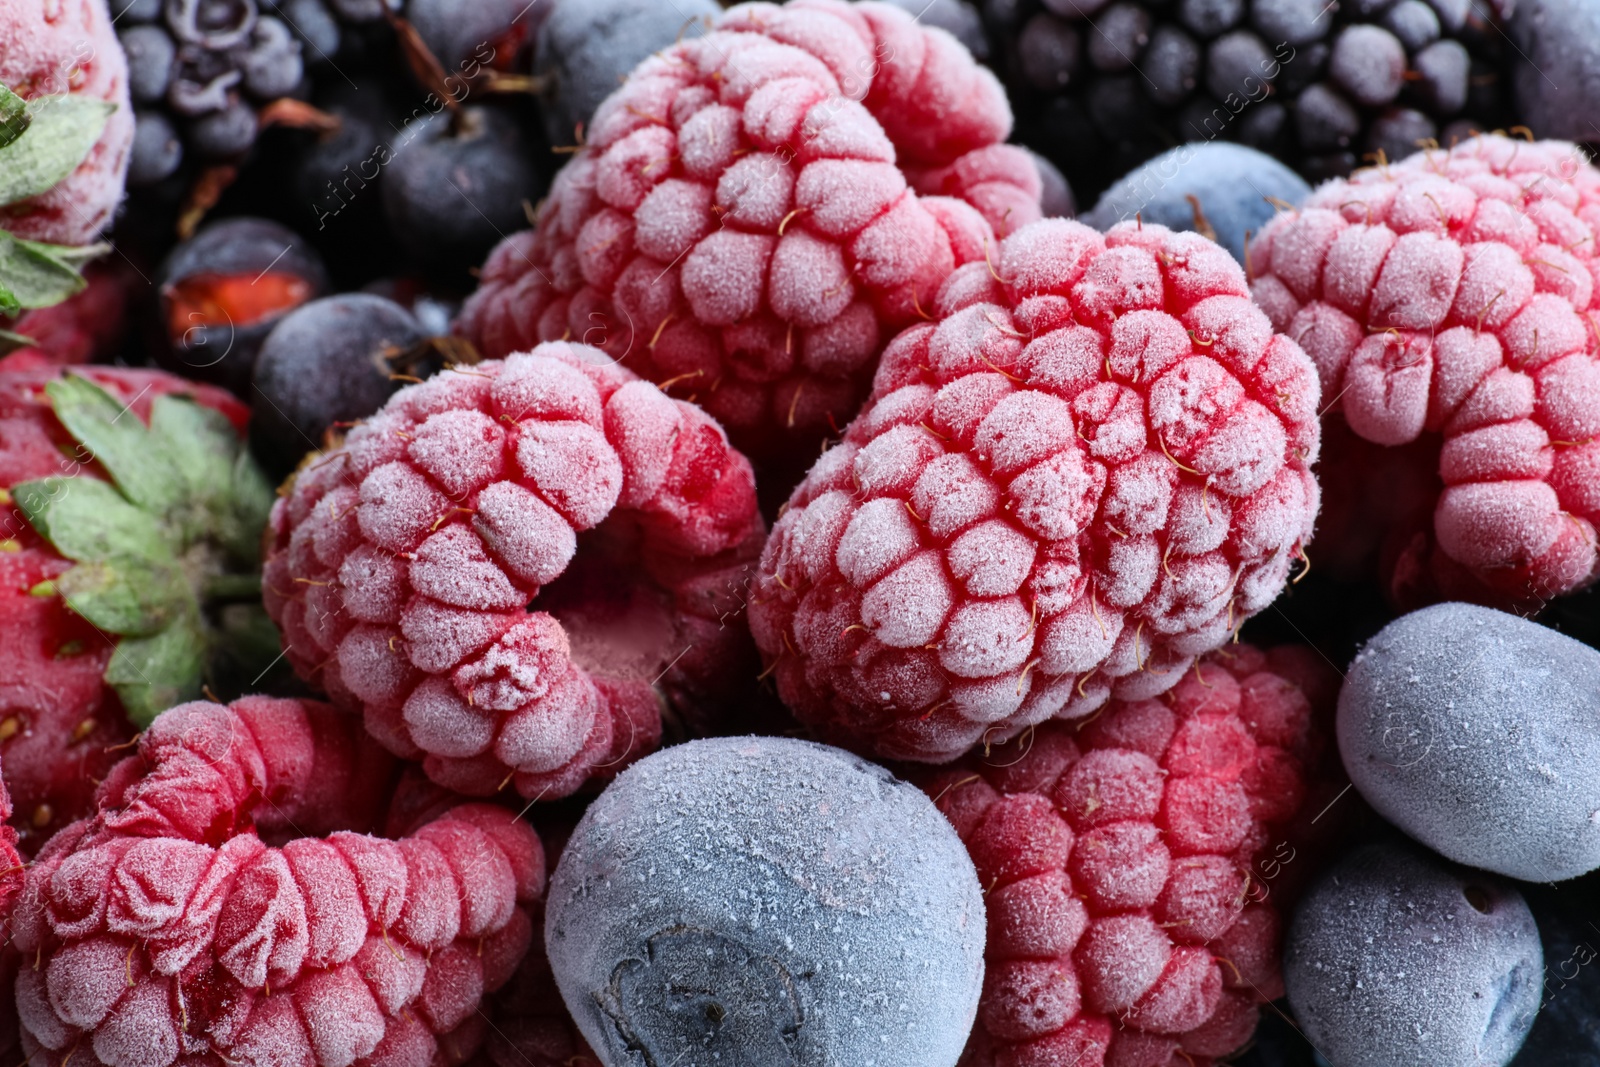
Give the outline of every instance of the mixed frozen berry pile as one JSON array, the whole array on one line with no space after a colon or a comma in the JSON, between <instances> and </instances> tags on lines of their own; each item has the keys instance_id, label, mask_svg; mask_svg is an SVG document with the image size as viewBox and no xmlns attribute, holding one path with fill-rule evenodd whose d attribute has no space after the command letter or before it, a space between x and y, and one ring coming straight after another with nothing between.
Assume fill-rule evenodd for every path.
<instances>
[{"instance_id":1,"label":"mixed frozen berry pile","mask_svg":"<svg viewBox=\"0 0 1600 1067\"><path fill-rule=\"evenodd\" d=\"M1565 1067L1600 1063L1600 986L1587 907L1600 881L1600 136L1600 7L1580 0L33 0L0 5L0 1056L29 1067Z\"/></svg>"}]
</instances>

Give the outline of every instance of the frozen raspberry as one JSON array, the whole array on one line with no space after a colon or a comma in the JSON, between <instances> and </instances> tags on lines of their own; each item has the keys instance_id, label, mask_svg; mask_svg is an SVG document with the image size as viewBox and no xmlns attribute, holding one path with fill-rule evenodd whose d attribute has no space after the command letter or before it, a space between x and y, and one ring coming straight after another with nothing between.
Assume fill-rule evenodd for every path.
<instances>
[{"instance_id":1,"label":"frozen raspberry","mask_svg":"<svg viewBox=\"0 0 1600 1067\"><path fill-rule=\"evenodd\" d=\"M543 893L543 850L533 830L504 808L464 803L404 835L376 836L395 761L366 740L357 721L317 702L250 697L225 707L196 701L163 714L101 787L98 815L59 832L31 868L13 920L13 936L26 961L17 976L16 1001L29 1059L42 1047L83 1064L208 1067L243 1063L343 1067L354 1064L462 1063L483 1040L479 1001L510 979L532 939L529 905Z\"/></svg>"},{"instance_id":2,"label":"frozen raspberry","mask_svg":"<svg viewBox=\"0 0 1600 1067\"><path fill-rule=\"evenodd\" d=\"M1275 333L1249 297L1244 273L1225 249L1198 235L1128 221L1102 235L1075 221L1048 219L1005 240L993 260L959 267L933 303L936 321L906 329L885 349L869 402L836 447L821 457L791 498L764 551L751 611L751 625L787 705L824 736L890 757L938 762L955 756L982 736L995 741L1051 718L1076 719L1107 701L1154 696L1175 684L1196 656L1214 648L1277 595L1311 529L1319 494L1310 470L1319 444L1316 371L1293 341Z\"/></svg>"},{"instance_id":3,"label":"frozen raspberry","mask_svg":"<svg viewBox=\"0 0 1600 1067\"><path fill-rule=\"evenodd\" d=\"M489 795L511 782L527 797L560 797L652 750L660 739L662 701L693 722L746 697L756 655L735 620L748 571L763 535L749 462L729 447L721 429L697 407L669 398L587 346L550 343L526 353L443 374L400 391L339 448L308 463L273 510L263 593L297 673L325 689L339 706L364 712L369 731L398 755L424 759L430 777L465 794Z\"/></svg>"},{"instance_id":4,"label":"frozen raspberry","mask_svg":"<svg viewBox=\"0 0 1600 1067\"><path fill-rule=\"evenodd\" d=\"M697 399L758 462L804 452L854 413L885 340L919 316L952 268L978 259L1002 235L1039 217L1040 180L1027 152L1003 144L1012 120L1002 89L954 39L886 3L799 0L781 7L755 2L732 9L703 37L686 39L642 63L597 112L584 148L558 176L533 230L511 236L492 253L456 327L488 356L501 356L544 340L570 339L595 344L676 395Z\"/></svg>"},{"instance_id":5,"label":"frozen raspberry","mask_svg":"<svg viewBox=\"0 0 1600 1067\"><path fill-rule=\"evenodd\" d=\"M1482 136L1447 151L1431 150L1324 185L1301 206L1274 219L1250 249L1254 296L1278 328L1300 343L1316 364L1331 418L1342 422L1323 460L1333 525L1378 541L1382 583L1391 600L1406 608L1446 598L1507 606L1560 594L1589 583L1596 576L1595 524L1600 521L1600 360L1595 331L1600 175L1571 144ZM1390 501L1375 513L1366 504L1368 484L1415 485L1409 508ZM1341 558L1362 555L1335 543Z\"/></svg>"},{"instance_id":6,"label":"frozen raspberry","mask_svg":"<svg viewBox=\"0 0 1600 1067\"><path fill-rule=\"evenodd\" d=\"M103 0L72 0L68 2L21 2L0 4L0 83L25 100L64 94L97 98L116 105L99 139L74 172L46 192L0 208L0 227L22 238L64 245L86 245L108 226L121 197L135 125L129 98L127 62Z\"/></svg>"},{"instance_id":7,"label":"frozen raspberry","mask_svg":"<svg viewBox=\"0 0 1600 1067\"><path fill-rule=\"evenodd\" d=\"M1280 996L1278 876L1295 857L1289 824L1300 810L1329 733L1326 717L1337 682L1309 649L1234 647L1197 662L1163 698L1115 702L1079 730L1049 723L1018 740L1021 756L1002 748L929 774L923 784L966 843L986 892L988 923L985 988L962 1067L1207 1067L1241 1047L1254 1031L1259 1003Z\"/></svg>"}]
</instances>

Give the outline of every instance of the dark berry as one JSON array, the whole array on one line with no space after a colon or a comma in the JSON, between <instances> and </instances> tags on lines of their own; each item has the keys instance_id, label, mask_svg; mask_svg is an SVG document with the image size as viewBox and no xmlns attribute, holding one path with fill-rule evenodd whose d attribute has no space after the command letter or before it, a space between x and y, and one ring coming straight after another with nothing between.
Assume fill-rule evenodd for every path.
<instances>
[{"instance_id":1,"label":"dark berry","mask_svg":"<svg viewBox=\"0 0 1600 1067\"><path fill-rule=\"evenodd\" d=\"M1539 137L1591 141L1600 140L1593 123L1600 112L1600 31L1600 5L1590 0L1521 0L1511 19L1509 32L1517 47L1512 62L1512 81L1519 114Z\"/></svg>"},{"instance_id":2,"label":"dark berry","mask_svg":"<svg viewBox=\"0 0 1600 1067\"><path fill-rule=\"evenodd\" d=\"M249 149L255 140L257 129L256 113L252 108L235 97L222 108L202 115L191 122L188 129L188 142L199 155L219 159L240 155Z\"/></svg>"},{"instance_id":3,"label":"dark berry","mask_svg":"<svg viewBox=\"0 0 1600 1067\"><path fill-rule=\"evenodd\" d=\"M1532 1025L1540 1001L1543 963L1539 934L1525 900L1511 884L1489 875L1452 866L1407 840L1399 839L1366 845L1345 856L1325 872L1300 903L1284 945L1283 974L1293 1015L1312 1044L1339 1067L1440 1067L1445 1064L1499 1067L1511 1059Z\"/></svg>"},{"instance_id":4,"label":"dark berry","mask_svg":"<svg viewBox=\"0 0 1600 1067\"><path fill-rule=\"evenodd\" d=\"M1178 27L1163 23L1152 33L1143 68L1150 82L1149 95L1156 104L1174 106L1182 103L1194 92L1204 62L1202 49L1195 39Z\"/></svg>"},{"instance_id":5,"label":"dark berry","mask_svg":"<svg viewBox=\"0 0 1600 1067\"><path fill-rule=\"evenodd\" d=\"M328 63L339 50L341 42L340 24L323 0L266 0L265 9L273 11L287 24L304 46L303 59L306 64Z\"/></svg>"},{"instance_id":6,"label":"dark berry","mask_svg":"<svg viewBox=\"0 0 1600 1067\"><path fill-rule=\"evenodd\" d=\"M1348 174L1366 154L1444 135L1440 130L1462 119L1485 131L1516 125L1504 59L1514 51L1500 17L1516 6L1518 22L1534 23L1524 12L1578 2L1560 0L1353 0L990 0L984 11L998 65L1011 90L1019 140L1052 157L1080 196L1098 196L1114 179L1179 142L1214 139L1243 143L1274 155L1311 180ZM1567 98L1580 99L1581 63L1567 80ZM1572 106L1568 114L1592 114L1596 108ZM1581 136L1600 141L1600 132L1586 130Z\"/></svg>"},{"instance_id":7,"label":"dark berry","mask_svg":"<svg viewBox=\"0 0 1600 1067\"><path fill-rule=\"evenodd\" d=\"M586 125L596 109L638 63L673 42L682 34L698 35L705 20L719 15L722 9L712 0L571 0L541 0L554 5L538 34L534 72L543 80L542 103L547 136L554 146L573 145L578 127Z\"/></svg>"},{"instance_id":8,"label":"dark berry","mask_svg":"<svg viewBox=\"0 0 1600 1067\"><path fill-rule=\"evenodd\" d=\"M1107 71L1127 70L1134 66L1136 57L1149 41L1152 20L1149 12L1140 5L1123 1L1113 5L1102 13L1092 25L1088 40L1088 53L1091 64L1098 70Z\"/></svg>"},{"instance_id":9,"label":"dark berry","mask_svg":"<svg viewBox=\"0 0 1600 1067\"><path fill-rule=\"evenodd\" d=\"M1322 0L1252 0L1251 24L1266 38L1274 43L1283 42L1297 46L1321 39L1329 33L1334 23L1334 12L1338 5Z\"/></svg>"},{"instance_id":10,"label":"dark berry","mask_svg":"<svg viewBox=\"0 0 1600 1067\"><path fill-rule=\"evenodd\" d=\"M1384 27L1394 34L1409 52L1416 52L1438 39L1442 31L1437 13L1423 0L1402 0L1385 12L1381 21Z\"/></svg>"},{"instance_id":11,"label":"dark berry","mask_svg":"<svg viewBox=\"0 0 1600 1067\"><path fill-rule=\"evenodd\" d=\"M1533 1027L1510 1067L1589 1067L1600 1060L1600 969L1599 936L1595 932L1590 904L1600 886L1600 880L1592 876L1578 882L1552 886L1524 885L1523 892L1539 928L1544 960L1542 1002Z\"/></svg>"},{"instance_id":12,"label":"dark berry","mask_svg":"<svg viewBox=\"0 0 1600 1067\"><path fill-rule=\"evenodd\" d=\"M409 0L404 13L448 74L475 74L478 67L508 68L529 51L540 25L552 8L551 0L540 0L531 4L526 0Z\"/></svg>"},{"instance_id":13,"label":"dark berry","mask_svg":"<svg viewBox=\"0 0 1600 1067\"><path fill-rule=\"evenodd\" d=\"M156 357L163 366L191 378L223 384L241 395L247 395L257 351L272 327L292 309L322 294L327 288L326 271L303 237L276 223L257 218L237 217L210 223L170 253L159 274L161 324L165 340Z\"/></svg>"},{"instance_id":14,"label":"dark berry","mask_svg":"<svg viewBox=\"0 0 1600 1067\"><path fill-rule=\"evenodd\" d=\"M1333 81L1353 102L1369 107L1386 105L1395 99L1401 89L1406 68L1406 51L1399 39L1387 30L1373 24L1358 24L1345 28L1335 39L1329 63L1329 73Z\"/></svg>"},{"instance_id":15,"label":"dark berry","mask_svg":"<svg viewBox=\"0 0 1600 1067\"><path fill-rule=\"evenodd\" d=\"M1249 147L1222 142L1183 145L1155 158L1116 182L1080 220L1103 231L1120 222L1137 218L1174 229L1202 232L1224 246L1242 263L1249 234L1258 233L1279 208L1272 201L1297 205L1311 190L1305 181L1283 163Z\"/></svg>"},{"instance_id":16,"label":"dark berry","mask_svg":"<svg viewBox=\"0 0 1600 1067\"><path fill-rule=\"evenodd\" d=\"M251 439L257 458L273 471L287 473L306 452L322 447L324 432L338 423L361 419L379 409L398 386L388 356L397 355L423 338L423 329L411 314L393 301L365 293L351 293L311 301L289 313L273 327L261 347L253 375Z\"/></svg>"},{"instance_id":17,"label":"dark berry","mask_svg":"<svg viewBox=\"0 0 1600 1067\"><path fill-rule=\"evenodd\" d=\"M165 0L164 9L166 23L181 42L216 50L228 49L245 41L257 20L258 10L255 0Z\"/></svg>"},{"instance_id":18,"label":"dark berry","mask_svg":"<svg viewBox=\"0 0 1600 1067\"><path fill-rule=\"evenodd\" d=\"M1032 17L1021 35L1018 48L1021 75L1031 87L1046 92L1065 89L1072 84L1078 72L1080 49L1080 34L1077 26L1047 12L1041 12Z\"/></svg>"},{"instance_id":19,"label":"dark berry","mask_svg":"<svg viewBox=\"0 0 1600 1067\"><path fill-rule=\"evenodd\" d=\"M403 5L402 0L327 0L329 5L341 19L354 23L370 22L383 18L386 10L399 11Z\"/></svg>"},{"instance_id":20,"label":"dark berry","mask_svg":"<svg viewBox=\"0 0 1600 1067\"><path fill-rule=\"evenodd\" d=\"M1245 13L1245 0L1180 0L1177 13L1178 20L1190 30L1204 38L1214 37L1238 25Z\"/></svg>"},{"instance_id":21,"label":"dark berry","mask_svg":"<svg viewBox=\"0 0 1600 1067\"><path fill-rule=\"evenodd\" d=\"M179 47L167 96L168 104L180 116L199 116L228 106L230 91L235 89L242 80L242 73L227 54L190 44Z\"/></svg>"},{"instance_id":22,"label":"dark berry","mask_svg":"<svg viewBox=\"0 0 1600 1067\"><path fill-rule=\"evenodd\" d=\"M177 170L183 159L183 144L177 132L165 115L158 111L136 111L134 138L130 156L127 180L130 187L153 185L167 178Z\"/></svg>"},{"instance_id":23,"label":"dark berry","mask_svg":"<svg viewBox=\"0 0 1600 1067\"><path fill-rule=\"evenodd\" d=\"M393 232L420 265L441 276L480 264L490 249L508 233L526 225L527 208L541 195L541 182L531 163L533 153L512 117L489 106L468 106L451 115L431 116L409 127L408 138L399 142L381 183L382 204Z\"/></svg>"},{"instance_id":24,"label":"dark berry","mask_svg":"<svg viewBox=\"0 0 1600 1067\"><path fill-rule=\"evenodd\" d=\"M166 93L176 55L176 49L171 37L162 27L153 25L135 25L121 32L119 38L128 59L130 96L135 104L148 104L160 100Z\"/></svg>"},{"instance_id":25,"label":"dark berry","mask_svg":"<svg viewBox=\"0 0 1600 1067\"><path fill-rule=\"evenodd\" d=\"M289 94L299 85L304 73L300 44L286 23L276 18L264 17L259 20L251 32L248 47L239 57L238 62L243 75L244 88L258 99L271 99Z\"/></svg>"}]
</instances>

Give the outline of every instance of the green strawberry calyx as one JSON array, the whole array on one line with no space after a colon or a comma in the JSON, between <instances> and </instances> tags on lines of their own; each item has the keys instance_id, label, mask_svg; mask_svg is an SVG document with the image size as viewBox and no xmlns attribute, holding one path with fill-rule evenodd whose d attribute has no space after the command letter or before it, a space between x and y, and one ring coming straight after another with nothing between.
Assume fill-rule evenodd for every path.
<instances>
[{"instance_id":1,"label":"green strawberry calyx","mask_svg":"<svg viewBox=\"0 0 1600 1067\"><path fill-rule=\"evenodd\" d=\"M117 105L96 99L65 94L47 95L27 102L0 83L0 210L51 190L81 165L97 142ZM81 267L108 249L104 244L73 247L21 239L0 228L0 315L13 318L26 309L53 306L85 288Z\"/></svg>"},{"instance_id":2,"label":"green strawberry calyx","mask_svg":"<svg viewBox=\"0 0 1600 1067\"><path fill-rule=\"evenodd\" d=\"M75 566L32 590L37 596L60 594L71 610L117 641L104 680L116 690L130 719L142 729L165 708L198 697L217 672L265 666L278 654L278 635L259 604L260 539L275 494L226 416L183 396L163 395L151 401L149 426L102 388L83 377L68 374L45 385L56 416L78 443L76 458L97 464L110 481L84 474L46 477L12 486L11 495L32 528Z\"/></svg>"}]
</instances>

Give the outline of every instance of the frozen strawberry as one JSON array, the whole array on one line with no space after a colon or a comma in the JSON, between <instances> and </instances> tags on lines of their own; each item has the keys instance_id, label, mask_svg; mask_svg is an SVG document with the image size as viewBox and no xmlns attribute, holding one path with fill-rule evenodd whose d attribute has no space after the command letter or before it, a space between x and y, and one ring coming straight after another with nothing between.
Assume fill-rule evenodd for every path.
<instances>
[{"instance_id":1,"label":"frozen strawberry","mask_svg":"<svg viewBox=\"0 0 1600 1067\"><path fill-rule=\"evenodd\" d=\"M1292 339L1277 334L1250 300L1244 272L1225 250L1202 236L1129 221L1102 235L1075 221L1050 219L1026 227L1002 243L990 260L958 268L932 303L934 321L909 328L890 343L877 370L872 396L837 447L823 454L791 498L764 551L751 611L752 628L786 705L825 737L888 757L937 762L953 758L980 738L1002 740L1048 718L1080 718L1109 700L1151 697L1175 685L1198 655L1215 648L1276 597L1311 531L1319 493L1310 471L1319 443L1316 371Z\"/></svg>"},{"instance_id":2,"label":"frozen strawberry","mask_svg":"<svg viewBox=\"0 0 1600 1067\"><path fill-rule=\"evenodd\" d=\"M0 4L0 83L22 100L38 103L47 97L62 98L30 114L32 128L11 139L23 120L14 118L0 93L0 142L8 142L5 189L36 175L49 179L45 188L15 201L0 194L0 227L17 237L57 245L89 245L109 223L122 194L134 128L125 55L115 33L104 0L63 0ZM46 164L28 176L21 175L17 154L28 147L30 161Z\"/></svg>"},{"instance_id":3,"label":"frozen strawberry","mask_svg":"<svg viewBox=\"0 0 1600 1067\"><path fill-rule=\"evenodd\" d=\"M17 336L16 348L0 358L0 371L75 365L101 360L113 354L124 339L135 288L143 283L131 266L101 260L84 271L86 288L58 305L26 312L5 330ZM6 352L6 338L0 335L0 352Z\"/></svg>"},{"instance_id":4,"label":"frozen strawberry","mask_svg":"<svg viewBox=\"0 0 1600 1067\"><path fill-rule=\"evenodd\" d=\"M1250 248L1254 295L1275 326L1296 339L1315 362L1328 404L1329 444L1322 468L1328 489L1330 553L1348 567L1376 565L1390 601L1407 608L1447 598L1505 606L1532 604L1590 583L1598 572L1594 527L1600 520L1600 354L1593 322L1599 266L1600 175L1571 144L1479 136L1446 151L1431 150L1321 186L1302 207L1276 217Z\"/></svg>"},{"instance_id":5,"label":"frozen strawberry","mask_svg":"<svg viewBox=\"0 0 1600 1067\"><path fill-rule=\"evenodd\" d=\"M664 706L694 723L749 698L757 657L738 621L747 576L763 539L750 466L700 408L670 398L588 346L551 343L509 358L448 371L397 393L338 448L308 461L272 512L264 598L295 670L345 708L362 712L371 733L398 755L421 759L433 779L468 795L489 795L510 784L529 798L566 796L595 776L610 776L657 746Z\"/></svg>"},{"instance_id":6,"label":"frozen strawberry","mask_svg":"<svg viewBox=\"0 0 1600 1067\"><path fill-rule=\"evenodd\" d=\"M1113 702L1084 727L1048 723L1008 745L927 774L922 783L962 836L985 888L988 925L985 987L962 1067L1209 1067L1248 1042L1261 1004L1284 993L1279 971L1280 881L1297 859L1291 822L1301 810L1331 733L1330 712L1338 680L1306 648L1260 650L1242 644L1199 660L1162 698Z\"/></svg>"},{"instance_id":7,"label":"frozen strawberry","mask_svg":"<svg viewBox=\"0 0 1600 1067\"><path fill-rule=\"evenodd\" d=\"M0 677L0 742L5 780L30 854L62 825L87 814L94 786L117 757L109 751L171 704L196 697L207 680L222 691L257 676L276 654L271 627L253 598L255 560L272 493L250 462L240 437L248 410L225 393L159 372L86 366L67 373L57 370L0 370Z\"/></svg>"},{"instance_id":8,"label":"frozen strawberry","mask_svg":"<svg viewBox=\"0 0 1600 1067\"><path fill-rule=\"evenodd\" d=\"M488 356L502 356L544 340L570 339L596 345L674 395L696 399L757 461L794 460L847 420L862 398L884 341L921 314L954 267L981 259L996 239L1039 217L1040 179L1026 151L1003 144L1012 120L1002 89L951 36L925 28L892 4L799 0L785 5L744 4L726 13L705 36L684 39L643 63L598 110L584 146L558 176L532 231L512 235L492 253L456 327Z\"/></svg>"},{"instance_id":9,"label":"frozen strawberry","mask_svg":"<svg viewBox=\"0 0 1600 1067\"><path fill-rule=\"evenodd\" d=\"M49 1063L205 1067L244 1063L347 1067L355 1062L417 1065L464 1062L482 1045L486 1029L478 1005L512 976L533 938L529 907L542 895L546 868L538 836L509 810L475 803L455 807L405 833L375 835L395 770L393 758L368 742L358 721L318 702L252 697L224 706L196 701L163 714L100 788L98 814L57 834L32 867L13 921L13 936L25 960L15 983L24 1050L30 1059L44 1049Z\"/></svg>"}]
</instances>

